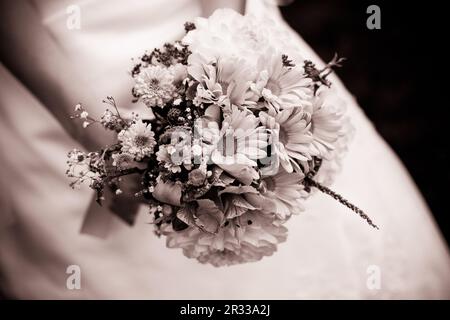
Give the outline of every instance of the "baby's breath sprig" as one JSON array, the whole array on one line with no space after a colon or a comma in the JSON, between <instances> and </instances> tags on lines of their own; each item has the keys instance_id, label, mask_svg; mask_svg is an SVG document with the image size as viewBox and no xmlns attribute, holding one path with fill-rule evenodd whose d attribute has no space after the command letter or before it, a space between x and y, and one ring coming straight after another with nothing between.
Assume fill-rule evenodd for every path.
<instances>
[{"instance_id":1,"label":"baby's breath sprig","mask_svg":"<svg viewBox=\"0 0 450 320\"><path fill-rule=\"evenodd\" d=\"M108 109L106 109L100 120L100 122L106 129L114 131L118 133L123 130L129 127L131 123L132 123L134 119L128 120L122 117L115 101L112 96L107 96L106 100L103 100L103 103L109 104L114 108L114 112ZM134 113L133 116L134 118Z\"/></svg>"},{"instance_id":2,"label":"baby's breath sprig","mask_svg":"<svg viewBox=\"0 0 450 320\"><path fill-rule=\"evenodd\" d=\"M75 107L75 113L69 117L72 119L82 119L83 121L82 125L84 129L95 123L101 124L105 129L115 131L118 133L124 129L128 128L133 119L129 120L124 119L121 115L118 109L115 101L113 97L109 96L104 100L102 102L112 106L113 107L113 111L106 109L100 119L96 119L90 116L88 111L87 111L80 102Z\"/></svg>"},{"instance_id":3,"label":"baby's breath sprig","mask_svg":"<svg viewBox=\"0 0 450 320\"><path fill-rule=\"evenodd\" d=\"M98 123L101 122L91 117L88 112L83 106L81 103L77 103L75 107L75 113L69 117L72 119L79 119L84 120L82 124L83 128L87 128L89 126L94 123Z\"/></svg>"},{"instance_id":4,"label":"baby's breath sprig","mask_svg":"<svg viewBox=\"0 0 450 320\"><path fill-rule=\"evenodd\" d=\"M98 171L92 169L93 163L97 161L98 157L98 153L92 152L86 153L77 149L74 149L68 153L68 161L67 159L68 168L66 171L66 175L70 178L75 179L70 183L70 187L74 189L80 187L85 181L89 181L92 186L93 181L98 179L100 175Z\"/></svg>"},{"instance_id":5,"label":"baby's breath sprig","mask_svg":"<svg viewBox=\"0 0 450 320\"><path fill-rule=\"evenodd\" d=\"M107 96L106 99L101 102L106 103L112 106L115 110L118 117L124 121L124 120L121 116L114 98L111 96Z\"/></svg>"}]
</instances>

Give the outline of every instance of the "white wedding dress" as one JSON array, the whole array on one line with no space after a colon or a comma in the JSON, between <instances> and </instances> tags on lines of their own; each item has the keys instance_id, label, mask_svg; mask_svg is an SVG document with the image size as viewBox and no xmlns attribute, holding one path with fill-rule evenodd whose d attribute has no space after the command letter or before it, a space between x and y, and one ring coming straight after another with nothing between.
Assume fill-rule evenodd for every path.
<instances>
[{"instance_id":1,"label":"white wedding dress","mask_svg":"<svg viewBox=\"0 0 450 320\"><path fill-rule=\"evenodd\" d=\"M450 298L450 260L447 248L422 198L402 164L374 129L353 98L338 80L334 78L334 84L348 104L348 111L355 128L355 135L333 187L366 211L380 227L378 231L371 228L355 214L326 195L316 193L307 204L307 211L288 222L289 236L274 255L259 262L229 267L215 268L184 257L181 250L165 248L164 238L157 238L148 223L149 218L144 207L134 227L129 227L115 218L108 237L103 239L80 233L81 224L92 201L92 192L87 188L77 191L70 189L64 173L67 151L78 145L43 106L2 64L0 68L0 191L0 287L9 297L28 298L76 298L225 299L374 298ZM146 50L183 36L183 23L201 14L200 4L196 1L182 0L171 1L65 0L61 1L33 0L33 4L42 18L42 23L77 67L87 75L99 101L107 95L113 95L124 110L143 107L131 103L130 89L133 82L127 72L131 65L130 58L139 56ZM246 6L247 13L272 16L283 28L288 28L277 9L270 1L248 0ZM81 8L81 30L71 30L66 27L66 7L75 3ZM81 290L69 290L66 286L68 265L78 265L81 269ZM318 63L318 58L301 38L292 31L292 40L305 55Z\"/></svg>"}]
</instances>

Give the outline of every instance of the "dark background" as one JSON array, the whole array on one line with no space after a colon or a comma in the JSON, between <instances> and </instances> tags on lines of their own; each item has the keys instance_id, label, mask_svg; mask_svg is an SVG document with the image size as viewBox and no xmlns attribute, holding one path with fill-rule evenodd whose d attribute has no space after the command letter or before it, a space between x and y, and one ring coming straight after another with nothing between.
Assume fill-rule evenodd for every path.
<instances>
[{"instance_id":1,"label":"dark background","mask_svg":"<svg viewBox=\"0 0 450 320\"><path fill-rule=\"evenodd\" d=\"M356 97L360 105L376 127L378 131L400 157L420 189L433 213L448 243L450 242L450 169L450 150L448 141L450 128L448 98L449 89L447 75L448 64L450 59L447 53L448 36L445 24L450 18L445 16L446 10L437 2L378 1L322 0L298 0L280 9L288 22L312 47L324 61L329 61L335 52L347 58L344 68L338 70L338 74L348 88ZM369 30L366 26L366 21L369 16L366 12L367 7L373 3L381 8L381 30Z\"/></svg>"}]
</instances>

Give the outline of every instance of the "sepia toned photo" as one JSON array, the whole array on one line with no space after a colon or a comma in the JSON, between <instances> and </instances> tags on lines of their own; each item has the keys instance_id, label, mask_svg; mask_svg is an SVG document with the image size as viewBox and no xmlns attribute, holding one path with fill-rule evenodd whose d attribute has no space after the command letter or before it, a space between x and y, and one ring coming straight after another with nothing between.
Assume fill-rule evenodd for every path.
<instances>
[{"instance_id":1,"label":"sepia toned photo","mask_svg":"<svg viewBox=\"0 0 450 320\"><path fill-rule=\"evenodd\" d=\"M420 14L427 15L428 9L384 2L309 0L0 0L0 300L94 299L197 300L446 300L450 298L448 172L449 155L444 81L432 77L429 70L440 70L445 58L432 49L427 30L435 25L415 24ZM271 315L276 311L270 303L215 307L190 302L177 309L178 315ZM436 25L445 21L435 18Z\"/></svg>"}]
</instances>

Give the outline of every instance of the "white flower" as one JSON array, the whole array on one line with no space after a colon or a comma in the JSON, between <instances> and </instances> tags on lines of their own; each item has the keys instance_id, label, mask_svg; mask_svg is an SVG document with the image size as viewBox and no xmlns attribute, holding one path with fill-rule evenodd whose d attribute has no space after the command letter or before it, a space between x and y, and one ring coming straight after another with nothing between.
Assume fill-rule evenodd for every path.
<instances>
[{"instance_id":1,"label":"white flower","mask_svg":"<svg viewBox=\"0 0 450 320\"><path fill-rule=\"evenodd\" d=\"M257 80L251 87L257 96L262 98L277 110L288 108L310 106L313 93L311 79L307 78L303 72L303 69L298 67L287 67L283 65L282 55L269 50L259 58L257 68L259 71L259 76Z\"/></svg>"},{"instance_id":2,"label":"white flower","mask_svg":"<svg viewBox=\"0 0 450 320\"><path fill-rule=\"evenodd\" d=\"M301 173L289 173L282 169L274 176L267 176L262 179L259 188L260 194L249 194L246 196L246 200L255 207L259 207L266 212L273 212L280 220L284 221L293 214L298 214L303 210L302 203L303 199L306 195L303 183L304 175Z\"/></svg>"},{"instance_id":3,"label":"white flower","mask_svg":"<svg viewBox=\"0 0 450 320\"><path fill-rule=\"evenodd\" d=\"M146 124L141 121L143 120L137 120L127 129L123 130L118 134L118 138L122 145L122 152L130 154L134 156L136 160L140 160L146 156L150 156L154 151L154 147L156 144L154 137L154 133L151 129L151 124Z\"/></svg>"},{"instance_id":4,"label":"white flower","mask_svg":"<svg viewBox=\"0 0 450 320\"><path fill-rule=\"evenodd\" d=\"M202 103L213 103L221 106L240 105L245 104L248 97L250 97L249 88L251 82L254 78L254 73L251 69L249 64L245 60L234 57L227 57L209 60L200 54L196 53L190 55L188 62L189 63L188 72L193 78L199 82L194 102L198 105Z\"/></svg>"},{"instance_id":5,"label":"white flower","mask_svg":"<svg viewBox=\"0 0 450 320\"><path fill-rule=\"evenodd\" d=\"M337 142L340 137L344 136L346 132L344 108L337 98L330 94L328 94L329 89L325 87L325 90L319 90L313 101L311 109L312 117L311 121L312 123L311 130L313 138L312 144L316 154L323 158L329 158L331 154L336 147Z\"/></svg>"},{"instance_id":6,"label":"white flower","mask_svg":"<svg viewBox=\"0 0 450 320\"><path fill-rule=\"evenodd\" d=\"M170 225L163 225L163 233L167 236L166 243L169 248L181 248L187 257L196 259L202 263L208 263L217 266L231 265L257 261L261 259L265 256L271 256L277 249L277 245L286 240L287 234L287 229L278 222L273 216L257 211L249 211L236 218L229 220L221 227L217 233L210 233L202 231L194 227L189 227L182 231L173 231Z\"/></svg>"},{"instance_id":7,"label":"white flower","mask_svg":"<svg viewBox=\"0 0 450 320\"><path fill-rule=\"evenodd\" d=\"M187 169L190 170L192 166L192 159L193 155L191 143L192 139L192 135L191 131L181 127L175 127L166 131L166 135L170 135L170 144L160 145L157 154L157 160L163 164L165 168L169 170L174 173L181 172L181 166L183 166Z\"/></svg>"},{"instance_id":8,"label":"white flower","mask_svg":"<svg viewBox=\"0 0 450 320\"><path fill-rule=\"evenodd\" d=\"M125 121L121 119L118 115L114 114L111 110L106 109L100 119L100 123L107 129L117 131L117 132L121 130L126 126Z\"/></svg>"},{"instance_id":9,"label":"white flower","mask_svg":"<svg viewBox=\"0 0 450 320\"><path fill-rule=\"evenodd\" d=\"M256 160L265 157L267 154L264 149L267 145L268 134L263 126L259 126L259 119L250 112L246 110L241 110L237 107L233 105L231 114L224 119L219 135L218 148L212 153L212 159L217 161L217 163L238 163L253 166L257 166Z\"/></svg>"},{"instance_id":10,"label":"white flower","mask_svg":"<svg viewBox=\"0 0 450 320\"><path fill-rule=\"evenodd\" d=\"M67 163L72 165L79 164L88 164L88 162L89 158L87 154L77 149L72 149L74 150L69 151L67 156L68 158Z\"/></svg>"},{"instance_id":11,"label":"white flower","mask_svg":"<svg viewBox=\"0 0 450 320\"><path fill-rule=\"evenodd\" d=\"M212 105L206 109L204 116L196 120L194 127L194 139L199 147L195 149L201 149L201 153L205 162L212 162L217 164L230 175L248 186L254 180L259 178L259 172L254 168L257 164L256 160L266 157L267 140L268 136L265 128L259 126L259 120L249 111L241 110L236 106L232 106L230 112L224 115L225 119L222 123L222 129L219 125L222 112L218 106ZM200 150L196 150L197 155Z\"/></svg>"},{"instance_id":12,"label":"white flower","mask_svg":"<svg viewBox=\"0 0 450 320\"><path fill-rule=\"evenodd\" d=\"M196 18L194 22L196 28L186 34L186 35L182 40L183 44L187 44L192 52L201 52L208 53L210 57L221 55L225 55L230 56L236 53L242 54L241 46L246 44L242 41L234 41L237 34L237 30L245 24L246 20L239 14L232 10L222 9L221 10L217 10L208 18Z\"/></svg>"},{"instance_id":13,"label":"white flower","mask_svg":"<svg viewBox=\"0 0 450 320\"><path fill-rule=\"evenodd\" d=\"M96 181L98 181L100 174L96 171L90 171L94 167L99 168L104 166L104 163L102 159L100 159L99 154L96 152L85 153L77 149L74 149L68 153L68 161L67 159L68 168L66 171L66 175L70 178L75 178L69 185L73 188L79 188L83 182L89 181L91 185Z\"/></svg>"},{"instance_id":14,"label":"white flower","mask_svg":"<svg viewBox=\"0 0 450 320\"><path fill-rule=\"evenodd\" d=\"M218 9L208 18L196 18L194 21L196 28L188 32L182 40L183 43L187 44L192 52L201 52L211 58L236 56L244 58L254 67L258 57L261 53L268 48L275 48L287 55L297 63L302 64L304 59L299 54L299 48L292 39L292 34L285 25L278 23L269 16L265 15L257 16L250 14L244 16L230 9Z\"/></svg>"},{"instance_id":15,"label":"white flower","mask_svg":"<svg viewBox=\"0 0 450 320\"><path fill-rule=\"evenodd\" d=\"M255 179L259 179L259 173L253 168L258 166L256 160L266 157L266 151L268 135L265 128L259 125L259 119L247 110L241 110L236 106L232 106L230 114L225 116L225 118L220 129L219 128L216 120L209 120L199 131L201 137L204 154L210 155L210 160L234 177L245 184L249 184Z\"/></svg>"},{"instance_id":16,"label":"white flower","mask_svg":"<svg viewBox=\"0 0 450 320\"><path fill-rule=\"evenodd\" d=\"M300 108L292 108L283 110L278 113L270 115L264 112L259 112L259 117L262 124L271 132L272 144L271 152L278 156L279 161L284 169L289 173L294 170L300 171L299 167L296 160L304 161L312 159L313 151L311 144L313 139L310 128L311 126L311 115Z\"/></svg>"},{"instance_id":17,"label":"white flower","mask_svg":"<svg viewBox=\"0 0 450 320\"><path fill-rule=\"evenodd\" d=\"M116 116L109 110L107 108L101 117L101 123L105 125L106 124L108 124L115 120Z\"/></svg>"},{"instance_id":18,"label":"white flower","mask_svg":"<svg viewBox=\"0 0 450 320\"><path fill-rule=\"evenodd\" d=\"M169 145L161 145L156 155L159 162L163 163L164 167L171 171L173 173L181 172L181 165L188 169L192 167L191 157L192 155L190 146L186 145L182 146L178 145L179 146Z\"/></svg>"},{"instance_id":19,"label":"white flower","mask_svg":"<svg viewBox=\"0 0 450 320\"><path fill-rule=\"evenodd\" d=\"M134 88L137 95L141 97L144 103L149 107L164 107L169 102L178 97L177 89L175 85L176 78L175 77L175 69L157 65L158 66L151 65L141 70L141 71L135 78L136 83Z\"/></svg>"},{"instance_id":20,"label":"white flower","mask_svg":"<svg viewBox=\"0 0 450 320\"><path fill-rule=\"evenodd\" d=\"M311 110L315 109L316 117L314 121L314 112L312 118L312 125L311 127L314 140L312 144L321 153L322 163L320 169L314 177L315 180L325 185L331 185L337 173L341 170L342 160L345 156L350 142L353 137L354 132L354 128L351 123L349 118L345 115L345 101L338 96L335 88L323 88L318 91L317 99L313 104ZM305 173L309 172L311 163L307 161L300 161ZM339 127L334 133L328 126L334 127L339 116ZM326 148L324 143L325 143L333 148ZM319 131L316 131L316 123L318 126ZM333 137L337 137L335 140Z\"/></svg>"},{"instance_id":21,"label":"white flower","mask_svg":"<svg viewBox=\"0 0 450 320\"><path fill-rule=\"evenodd\" d=\"M118 169L122 170L127 169L132 167L134 162L134 156L128 153L115 153L111 155L113 160L112 165L117 167Z\"/></svg>"},{"instance_id":22,"label":"white flower","mask_svg":"<svg viewBox=\"0 0 450 320\"><path fill-rule=\"evenodd\" d=\"M82 111L80 114L80 118L83 119L87 119L89 115L87 111Z\"/></svg>"}]
</instances>

